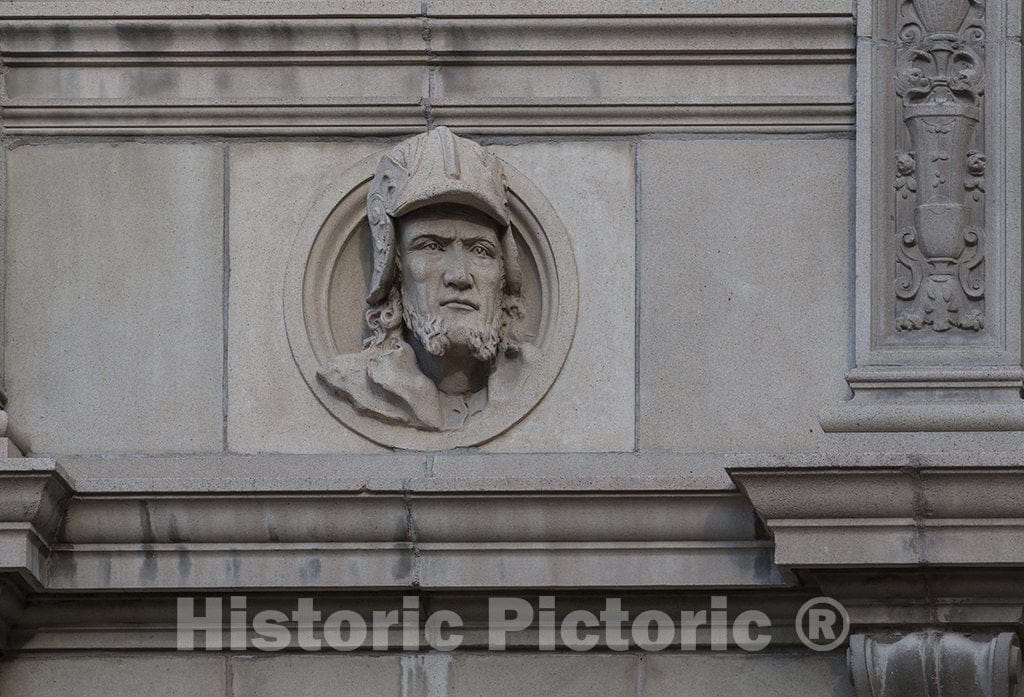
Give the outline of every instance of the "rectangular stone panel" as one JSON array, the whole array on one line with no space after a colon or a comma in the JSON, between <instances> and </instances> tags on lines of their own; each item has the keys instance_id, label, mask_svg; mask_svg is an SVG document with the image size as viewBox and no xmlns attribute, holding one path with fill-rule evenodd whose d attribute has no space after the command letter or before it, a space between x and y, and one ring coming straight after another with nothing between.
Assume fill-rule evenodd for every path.
<instances>
[{"instance_id":1,"label":"rectangular stone panel","mask_svg":"<svg viewBox=\"0 0 1024 697\"><path fill-rule=\"evenodd\" d=\"M561 373L544 400L518 425L485 446L487 450L515 452L606 451L632 451L634 447L635 372L634 367L635 290L635 158L633 146L627 143L581 143L577 142L491 147L493 152L524 174L547 198L566 229L573 247L579 277L579 313L574 341Z\"/></svg>"},{"instance_id":2,"label":"rectangular stone panel","mask_svg":"<svg viewBox=\"0 0 1024 697\"><path fill-rule=\"evenodd\" d=\"M451 697L570 697L596 695L604 697L635 697L637 687L636 669L637 659L631 655L608 656L604 655L539 655L535 654L517 654L461 655L434 660L427 669L434 673L427 685L445 685L446 692L426 692L422 697L431 697L435 694Z\"/></svg>"},{"instance_id":3,"label":"rectangular stone panel","mask_svg":"<svg viewBox=\"0 0 1024 697\"><path fill-rule=\"evenodd\" d=\"M227 697L278 697L282 695L330 695L334 697L364 697L370 695L385 697L398 697L402 694L402 673L399 656L350 656L326 649L323 653L304 656L273 654L235 656L230 659L229 668L232 678L232 690Z\"/></svg>"},{"instance_id":4,"label":"rectangular stone panel","mask_svg":"<svg viewBox=\"0 0 1024 697\"><path fill-rule=\"evenodd\" d=\"M228 378L228 449L234 452L276 452L299 453L347 452L367 453L384 450L340 423L322 406L306 384L291 354L282 309L282 296L286 267L294 238L305 221L306 211L337 175L372 153L383 151L387 144L344 143L340 144L259 143L230 146L229 254L232 266L229 291Z\"/></svg>"},{"instance_id":5,"label":"rectangular stone panel","mask_svg":"<svg viewBox=\"0 0 1024 697\"><path fill-rule=\"evenodd\" d=\"M640 363L641 445L642 449L715 452L810 449L822 441L817 413L848 393L843 378L849 359L850 325L850 177L852 142L842 139L806 140L723 140L647 141L640 146L641 231L640 236Z\"/></svg>"},{"instance_id":6,"label":"rectangular stone panel","mask_svg":"<svg viewBox=\"0 0 1024 697\"><path fill-rule=\"evenodd\" d=\"M177 453L222 450L223 152L221 146L194 144L55 145L18 146L8 154L7 203L6 373L11 421L36 453Z\"/></svg>"},{"instance_id":7,"label":"rectangular stone panel","mask_svg":"<svg viewBox=\"0 0 1024 697\"><path fill-rule=\"evenodd\" d=\"M0 668L0 694L13 697L39 697L55 695L72 695L79 697L188 697L199 695L218 697L224 694L225 676L225 657L195 654L123 655L94 653L87 655L28 656L4 662Z\"/></svg>"},{"instance_id":8,"label":"rectangular stone panel","mask_svg":"<svg viewBox=\"0 0 1024 697\"><path fill-rule=\"evenodd\" d=\"M785 695L789 697L852 697L855 693L848 677L844 651L816 654L807 652L802 655L767 653L709 655L705 653L680 653L669 648L664 652L647 656L644 660L644 697L706 697L710 695Z\"/></svg>"},{"instance_id":9,"label":"rectangular stone panel","mask_svg":"<svg viewBox=\"0 0 1024 697\"><path fill-rule=\"evenodd\" d=\"M384 149L380 144L259 144L230 147L230 260L228 367L228 447L234 452L377 452L380 448L335 420L308 389L292 357L281 309L283 280L293 240L300 226L314 224L304 217L319 194L344 171L366 156ZM634 228L634 154L631 144L565 143L491 147L493 151L527 176L549 200L564 225L574 247L580 282L580 313L575 340L560 376L541 404L519 424L486 446L497 451L632 451L634 442ZM351 330L358 341L362 330L361 322Z\"/></svg>"}]
</instances>

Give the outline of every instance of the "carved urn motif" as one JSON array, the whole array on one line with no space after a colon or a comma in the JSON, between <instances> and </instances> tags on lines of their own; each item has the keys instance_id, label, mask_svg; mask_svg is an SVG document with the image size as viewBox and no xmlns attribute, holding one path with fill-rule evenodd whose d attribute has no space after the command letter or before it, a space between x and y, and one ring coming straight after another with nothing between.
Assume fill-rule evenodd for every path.
<instances>
[{"instance_id":1,"label":"carved urn motif","mask_svg":"<svg viewBox=\"0 0 1024 697\"><path fill-rule=\"evenodd\" d=\"M977 331L984 327L984 283L981 275L983 230L967 200L980 201L985 157L971 148L982 116L983 81L981 7L979 0L909 0L904 5L905 22L900 30L901 50L895 88L902 101L902 115L913 152L897 152L896 188L902 200L914 196L912 227L902 228L898 244L896 292L898 300L897 329L916 330L929 326L940 333L956 327Z\"/></svg>"}]
</instances>

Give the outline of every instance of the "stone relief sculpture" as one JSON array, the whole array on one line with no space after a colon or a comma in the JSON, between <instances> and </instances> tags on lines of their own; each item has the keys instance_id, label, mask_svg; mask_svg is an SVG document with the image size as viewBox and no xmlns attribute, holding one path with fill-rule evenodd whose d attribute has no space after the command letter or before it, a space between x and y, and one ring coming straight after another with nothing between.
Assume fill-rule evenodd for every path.
<instances>
[{"instance_id":1,"label":"stone relief sculpture","mask_svg":"<svg viewBox=\"0 0 1024 697\"><path fill-rule=\"evenodd\" d=\"M896 322L898 331L913 331L928 327L939 333L955 328L979 332L984 327L983 228L983 207L985 155L972 147L982 117L983 73L983 5L981 0L904 0L895 90L902 99L902 118L911 149L896 152L897 219L898 223L896 294Z\"/></svg>"},{"instance_id":2,"label":"stone relief sculpture","mask_svg":"<svg viewBox=\"0 0 1024 697\"><path fill-rule=\"evenodd\" d=\"M458 429L475 420L491 403L503 400L505 391L514 388L530 361L530 349L518 343L523 310L520 302L521 276L517 248L511 229L505 177L499 160L478 145L440 127L401 143L382 159L367 196L367 213L373 240L373 272L365 319L372 333L361 352L335 355L318 370L319 377L337 396L350 402L359 412L382 421L433 431Z\"/></svg>"},{"instance_id":3,"label":"stone relief sculpture","mask_svg":"<svg viewBox=\"0 0 1024 697\"><path fill-rule=\"evenodd\" d=\"M294 241L284 288L284 317L292 355L305 381L320 403L344 425L380 445L410 449L440 450L485 442L512 427L540 402L561 371L575 334L578 298L575 258L569 236L546 197L521 173L478 144L439 127L410 138L337 174L313 203Z\"/></svg>"},{"instance_id":4,"label":"stone relief sculpture","mask_svg":"<svg viewBox=\"0 0 1024 697\"><path fill-rule=\"evenodd\" d=\"M857 23L863 49L858 52L857 139L855 366L846 374L854 398L821 413L822 428L829 432L1024 431L1021 333L1020 84L1006 70L1019 64L1019 0L864 0Z\"/></svg>"}]
</instances>

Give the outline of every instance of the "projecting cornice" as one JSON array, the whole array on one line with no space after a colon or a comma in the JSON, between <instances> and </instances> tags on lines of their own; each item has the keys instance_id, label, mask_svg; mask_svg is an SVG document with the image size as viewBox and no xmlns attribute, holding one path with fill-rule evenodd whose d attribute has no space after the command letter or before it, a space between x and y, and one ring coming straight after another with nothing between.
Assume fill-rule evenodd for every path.
<instances>
[{"instance_id":1,"label":"projecting cornice","mask_svg":"<svg viewBox=\"0 0 1024 697\"><path fill-rule=\"evenodd\" d=\"M46 585L47 579L46 561L56 537L72 489L62 469L53 460L37 458L13 458L0 460L4 464L0 468L0 575L9 574L31 587L40 588Z\"/></svg>"},{"instance_id":2,"label":"projecting cornice","mask_svg":"<svg viewBox=\"0 0 1024 697\"><path fill-rule=\"evenodd\" d=\"M725 16L717 3L597 2L588 4L587 15L567 15L549 2L494 4L472 2L289 2L285 13L280 3L247 3L244 17L229 3L177 2L7 2L0 26L0 57L6 70L2 117L7 135L223 134L228 135L392 135L421 131L428 125L449 125L468 132L501 134L702 132L849 132L853 124L854 22L849 1L734 2Z\"/></svg>"},{"instance_id":3,"label":"projecting cornice","mask_svg":"<svg viewBox=\"0 0 1024 697\"><path fill-rule=\"evenodd\" d=\"M67 460L76 491L63 509L52 494L40 505L40 491L66 487L62 469L33 470L33 488L0 487L0 521L39 520L38 564L29 565L40 591L59 592L211 590L233 587L270 591L285 588L457 590L467 588L680 588L709 585L756 589L788 587L789 581L771 565L771 543L760 533L748 503L719 475L685 471L679 458L635 455L500 456L508 476L494 470L495 457L409 455L377 456L226 456ZM3 481L21 482L25 460L6 460Z\"/></svg>"},{"instance_id":4,"label":"projecting cornice","mask_svg":"<svg viewBox=\"0 0 1024 697\"><path fill-rule=\"evenodd\" d=\"M1009 457L979 457L973 462L951 463L951 458L920 456L903 466L834 468L823 462L816 466L745 468L730 469L730 473L775 538L775 564L788 569L812 569L990 566L1014 567L1024 565L1024 467Z\"/></svg>"}]
</instances>

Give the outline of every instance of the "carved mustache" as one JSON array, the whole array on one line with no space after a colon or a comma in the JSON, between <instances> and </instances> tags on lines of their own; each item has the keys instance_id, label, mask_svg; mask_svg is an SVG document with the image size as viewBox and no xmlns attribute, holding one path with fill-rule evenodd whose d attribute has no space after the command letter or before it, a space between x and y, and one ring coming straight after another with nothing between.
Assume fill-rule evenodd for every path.
<instances>
[{"instance_id":1,"label":"carved mustache","mask_svg":"<svg viewBox=\"0 0 1024 697\"><path fill-rule=\"evenodd\" d=\"M451 304L458 304L468 306L475 310L480 310L479 304L467 298L449 298L442 300L440 304L442 307Z\"/></svg>"}]
</instances>

